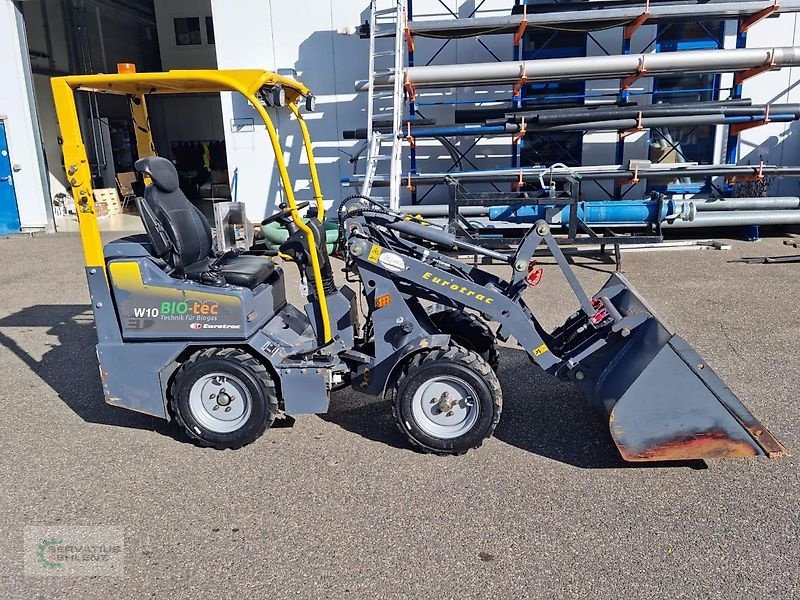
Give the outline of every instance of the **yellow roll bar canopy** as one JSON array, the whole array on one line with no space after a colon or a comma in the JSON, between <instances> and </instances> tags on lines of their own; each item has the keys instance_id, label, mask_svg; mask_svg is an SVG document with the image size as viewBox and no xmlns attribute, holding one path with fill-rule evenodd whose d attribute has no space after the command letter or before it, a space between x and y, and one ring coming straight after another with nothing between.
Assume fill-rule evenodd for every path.
<instances>
[{"instance_id":1,"label":"yellow roll bar canopy","mask_svg":"<svg viewBox=\"0 0 800 600\"><path fill-rule=\"evenodd\" d=\"M247 96L254 95L265 87L271 88L280 85L285 90L287 102L294 103L300 98L311 95L310 90L297 80L264 70L249 69L247 70L175 70L166 72L144 73L121 73L109 75L76 75L59 78L73 89L84 91L103 92L131 95L191 93L209 93L229 91L237 91Z\"/></svg>"},{"instance_id":2,"label":"yellow roll bar canopy","mask_svg":"<svg viewBox=\"0 0 800 600\"><path fill-rule=\"evenodd\" d=\"M316 244L311 230L300 217L278 135L265 105L275 90L281 90L285 104L295 116L300 127L309 166L311 182L320 220L324 217L323 199L313 154L310 136L297 104L300 99L313 98L309 89L297 80L264 70L178 70L154 73L137 73L132 65L122 64L118 74L74 75L51 79L57 116L61 133L65 167L72 190L78 216L86 266L105 270L102 244L96 217L92 188L91 173L81 133L75 99L75 91L128 95L133 119L139 158L156 155L149 123L145 97L150 94L179 94L229 92L238 92L246 98L264 122L274 154L287 204L296 225L306 236L323 325L323 343L331 341L331 329Z\"/></svg>"}]
</instances>

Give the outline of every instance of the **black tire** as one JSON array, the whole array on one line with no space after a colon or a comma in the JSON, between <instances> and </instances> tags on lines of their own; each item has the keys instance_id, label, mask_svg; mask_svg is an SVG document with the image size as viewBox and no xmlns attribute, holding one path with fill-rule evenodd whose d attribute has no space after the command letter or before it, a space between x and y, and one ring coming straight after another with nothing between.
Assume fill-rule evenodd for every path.
<instances>
[{"instance_id":1,"label":"black tire","mask_svg":"<svg viewBox=\"0 0 800 600\"><path fill-rule=\"evenodd\" d=\"M490 438L499 420L502 409L502 391L497 377L487 362L476 353L453 344L448 350L435 349L418 353L405 365L390 392L393 414L396 424L414 445L427 452L441 454L463 454L471 449L480 447L485 439ZM439 427L426 414L426 407L432 411L439 406L433 405L436 395L429 400L425 396L426 390L434 390L439 380L446 380L457 389L464 386L477 397L468 409L461 405L460 412L454 415L454 431L440 434L430 429ZM473 423L467 415L477 408ZM457 436L449 436L457 431Z\"/></svg>"},{"instance_id":2,"label":"black tire","mask_svg":"<svg viewBox=\"0 0 800 600\"><path fill-rule=\"evenodd\" d=\"M246 352L237 348L211 348L193 354L177 371L170 387L170 408L175 420L192 441L202 446L220 449L237 449L251 443L261 436L276 418L278 411L278 398L274 380L263 365ZM222 409L219 415L223 416L227 409L232 408L242 413L239 421L219 425L216 429L211 411L203 412L203 381L215 387L223 383L219 399L225 395L227 405L216 399L217 408ZM196 383L202 387L195 390L194 401L192 397L192 390ZM236 405L237 400L243 408L249 405L249 411ZM225 382L231 386L226 394ZM225 427L236 427L228 432ZM215 378L215 374L223 376Z\"/></svg>"},{"instance_id":3,"label":"black tire","mask_svg":"<svg viewBox=\"0 0 800 600\"><path fill-rule=\"evenodd\" d=\"M443 333L450 335L453 341L459 345L480 355L492 368L496 372L499 366L499 355L496 345L496 338L487 324L480 318L472 314L452 309L447 309L429 315L435 326Z\"/></svg>"}]
</instances>

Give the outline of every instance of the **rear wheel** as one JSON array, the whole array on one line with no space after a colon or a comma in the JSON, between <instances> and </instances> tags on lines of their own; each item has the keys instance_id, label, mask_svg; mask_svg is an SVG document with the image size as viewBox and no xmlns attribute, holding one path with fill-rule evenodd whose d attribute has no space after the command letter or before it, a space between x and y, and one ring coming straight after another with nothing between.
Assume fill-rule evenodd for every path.
<instances>
[{"instance_id":1,"label":"rear wheel","mask_svg":"<svg viewBox=\"0 0 800 600\"><path fill-rule=\"evenodd\" d=\"M450 335L453 341L459 345L478 354L490 365L493 370L497 371L499 364L499 355L497 350L495 337L487 324L480 318L472 314L452 309L431 313L430 318L434 325L443 333Z\"/></svg>"},{"instance_id":2,"label":"rear wheel","mask_svg":"<svg viewBox=\"0 0 800 600\"><path fill-rule=\"evenodd\" d=\"M487 362L476 353L453 344L448 350L437 349L416 354L403 369L392 390L392 404L395 421L411 442L428 452L443 454L462 454L481 445L493 432L499 420L502 407L502 392L496 376Z\"/></svg>"},{"instance_id":3,"label":"rear wheel","mask_svg":"<svg viewBox=\"0 0 800 600\"><path fill-rule=\"evenodd\" d=\"M264 366L247 353L237 348L213 348L196 353L180 367L173 380L170 390L170 406L176 421L193 441L200 445L220 449L236 449L255 441L275 420L278 410L278 399L274 381Z\"/></svg>"}]
</instances>

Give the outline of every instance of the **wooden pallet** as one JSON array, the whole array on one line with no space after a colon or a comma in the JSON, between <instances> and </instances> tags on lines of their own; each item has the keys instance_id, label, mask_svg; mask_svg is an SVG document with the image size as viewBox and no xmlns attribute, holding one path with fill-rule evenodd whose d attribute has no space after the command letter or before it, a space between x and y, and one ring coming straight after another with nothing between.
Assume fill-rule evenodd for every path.
<instances>
[{"instance_id":1,"label":"wooden pallet","mask_svg":"<svg viewBox=\"0 0 800 600\"><path fill-rule=\"evenodd\" d=\"M122 214L122 208L117 189L115 188L94 189L94 197L96 213L98 217L106 216L110 216Z\"/></svg>"}]
</instances>

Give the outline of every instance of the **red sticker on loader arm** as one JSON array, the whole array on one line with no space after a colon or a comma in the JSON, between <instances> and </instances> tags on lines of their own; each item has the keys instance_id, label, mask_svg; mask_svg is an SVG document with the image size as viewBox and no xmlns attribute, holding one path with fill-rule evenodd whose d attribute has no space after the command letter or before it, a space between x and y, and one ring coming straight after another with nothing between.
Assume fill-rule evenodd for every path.
<instances>
[{"instance_id":1,"label":"red sticker on loader arm","mask_svg":"<svg viewBox=\"0 0 800 600\"><path fill-rule=\"evenodd\" d=\"M543 277L543 268L534 266L536 265L535 261L532 261L528 268L528 273L525 280L528 286L533 287L538 285L541 281Z\"/></svg>"}]
</instances>

